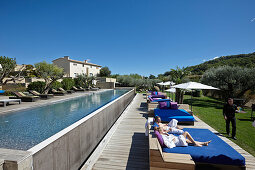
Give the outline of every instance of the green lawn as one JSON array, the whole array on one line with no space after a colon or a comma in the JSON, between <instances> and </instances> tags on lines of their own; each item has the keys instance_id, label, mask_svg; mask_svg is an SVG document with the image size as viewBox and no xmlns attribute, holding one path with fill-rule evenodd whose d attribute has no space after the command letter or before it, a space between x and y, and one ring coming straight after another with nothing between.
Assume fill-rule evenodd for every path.
<instances>
[{"instance_id":1,"label":"green lawn","mask_svg":"<svg viewBox=\"0 0 255 170\"><path fill-rule=\"evenodd\" d=\"M225 121L223 118L222 112L223 102L209 97L193 97L193 109L194 115L195 115L212 127L224 135L226 135L225 126ZM252 126L252 122L250 118L251 113L251 109L246 109L244 110L248 113L236 113L237 132L236 136L238 140L233 140L229 138L231 140L241 147L254 156L255 156L255 127ZM190 104L190 95L185 95L184 98L184 103Z\"/></svg>"}]
</instances>

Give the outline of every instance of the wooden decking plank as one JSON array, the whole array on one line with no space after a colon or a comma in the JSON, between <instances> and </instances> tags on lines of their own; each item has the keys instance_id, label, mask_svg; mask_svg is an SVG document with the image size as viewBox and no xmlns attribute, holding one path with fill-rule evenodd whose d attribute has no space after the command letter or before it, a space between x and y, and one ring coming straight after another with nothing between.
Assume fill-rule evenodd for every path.
<instances>
[{"instance_id":1,"label":"wooden decking plank","mask_svg":"<svg viewBox=\"0 0 255 170\"><path fill-rule=\"evenodd\" d=\"M149 169L149 151L148 138L146 138L144 133L145 129L144 127L146 120L143 116L143 113L147 113L145 108L143 112L140 108L141 102L144 100L142 95L138 94L135 98L136 102L130 106L129 111L125 115L125 116L118 126L118 127L112 136L110 140L99 157L97 161L92 168L99 169L128 169L132 170L139 169Z\"/></svg>"}]
</instances>

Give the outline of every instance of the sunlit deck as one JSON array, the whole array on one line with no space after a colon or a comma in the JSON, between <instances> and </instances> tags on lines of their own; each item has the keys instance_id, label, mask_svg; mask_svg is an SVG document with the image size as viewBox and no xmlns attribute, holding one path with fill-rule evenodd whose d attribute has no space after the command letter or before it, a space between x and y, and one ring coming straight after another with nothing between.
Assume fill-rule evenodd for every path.
<instances>
[{"instance_id":1,"label":"sunlit deck","mask_svg":"<svg viewBox=\"0 0 255 170\"><path fill-rule=\"evenodd\" d=\"M90 168L95 169L149 169L149 161L148 138L144 134L145 130L144 126L146 121L147 114L146 107L146 101L145 97L141 94L137 94L133 101L119 119L109 133L105 138L102 143L96 151L92 155L90 159L88 164L83 166L82 169ZM182 127L195 128L204 128L208 129L217 134L217 135L245 157L246 161L246 169L250 170L255 168L255 157L250 154L241 148L233 142L220 134L214 129L199 119L200 118L194 117L197 121L194 126L184 126Z\"/></svg>"},{"instance_id":2,"label":"sunlit deck","mask_svg":"<svg viewBox=\"0 0 255 170\"><path fill-rule=\"evenodd\" d=\"M90 163L90 168L97 169L143 169L149 169L149 155L148 138L144 135L145 129L144 127L146 120L145 116L147 115L145 102L144 95L138 94L116 123L112 129L114 129L114 132L108 132L112 135L106 137L105 140L109 137L109 141L106 146L104 146L102 150L100 149L92 156L91 161L94 159L98 159L94 163ZM81 169L86 169L87 167L86 165Z\"/></svg>"}]
</instances>

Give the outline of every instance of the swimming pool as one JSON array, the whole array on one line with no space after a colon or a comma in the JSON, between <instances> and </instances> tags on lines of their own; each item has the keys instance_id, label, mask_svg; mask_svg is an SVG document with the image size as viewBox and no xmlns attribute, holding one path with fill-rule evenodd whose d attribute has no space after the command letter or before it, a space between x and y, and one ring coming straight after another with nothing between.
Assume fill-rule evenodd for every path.
<instances>
[{"instance_id":1,"label":"swimming pool","mask_svg":"<svg viewBox=\"0 0 255 170\"><path fill-rule=\"evenodd\" d=\"M13 113L5 115L0 115L0 148L16 149L23 150L27 150L41 142L60 131L88 115L99 108L119 97L129 91L127 90L111 90L107 91L84 96L57 103L28 110L20 111Z\"/></svg>"}]
</instances>

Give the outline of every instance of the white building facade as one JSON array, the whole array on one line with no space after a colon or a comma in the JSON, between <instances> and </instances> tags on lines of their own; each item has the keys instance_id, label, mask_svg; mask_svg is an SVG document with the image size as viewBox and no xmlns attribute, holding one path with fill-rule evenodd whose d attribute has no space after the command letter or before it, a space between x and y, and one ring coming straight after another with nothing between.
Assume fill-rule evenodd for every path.
<instances>
[{"instance_id":1,"label":"white building facade","mask_svg":"<svg viewBox=\"0 0 255 170\"><path fill-rule=\"evenodd\" d=\"M65 77L71 77L73 78L77 76L77 75L84 74L90 76L97 76L100 72L100 70L102 66L96 64L88 63L87 60L83 61L79 61L70 59L69 56L64 56L63 58L59 58L52 61L53 63L59 67L63 68L65 73Z\"/></svg>"}]
</instances>

